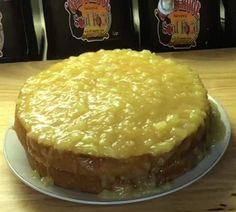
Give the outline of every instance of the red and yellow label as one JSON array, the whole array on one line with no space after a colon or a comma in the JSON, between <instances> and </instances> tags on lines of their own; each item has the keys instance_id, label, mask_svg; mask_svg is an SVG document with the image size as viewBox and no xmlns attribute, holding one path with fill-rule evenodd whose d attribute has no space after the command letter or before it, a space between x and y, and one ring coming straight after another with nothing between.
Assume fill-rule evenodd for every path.
<instances>
[{"instance_id":1,"label":"red and yellow label","mask_svg":"<svg viewBox=\"0 0 236 212\"><path fill-rule=\"evenodd\" d=\"M174 46L186 45L187 46L195 46L196 44L196 40L198 36L199 32L199 23L198 19L191 14L187 12L181 11L178 11L171 13L169 16L170 19L172 24L172 35L170 43Z\"/></svg>"},{"instance_id":2,"label":"red and yellow label","mask_svg":"<svg viewBox=\"0 0 236 212\"><path fill-rule=\"evenodd\" d=\"M109 37L109 32L111 25L111 11L110 0L67 0L65 3L65 8L69 14L69 23L71 32L73 37L86 41L94 41L108 39Z\"/></svg>"},{"instance_id":3,"label":"red and yellow label","mask_svg":"<svg viewBox=\"0 0 236 212\"><path fill-rule=\"evenodd\" d=\"M200 29L200 13L199 13L201 6L200 2L197 0L174 0L174 7L169 11L163 10L160 5L159 3L158 8L154 11L155 15L158 20L158 38L160 43L165 46L176 49L185 48L190 48L196 46L196 41L198 37Z\"/></svg>"}]
</instances>

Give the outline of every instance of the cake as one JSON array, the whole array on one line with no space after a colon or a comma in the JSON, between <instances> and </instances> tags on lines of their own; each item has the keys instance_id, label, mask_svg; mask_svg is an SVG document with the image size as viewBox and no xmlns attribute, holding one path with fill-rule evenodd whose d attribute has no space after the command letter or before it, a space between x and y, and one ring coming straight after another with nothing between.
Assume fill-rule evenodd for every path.
<instances>
[{"instance_id":1,"label":"cake","mask_svg":"<svg viewBox=\"0 0 236 212\"><path fill-rule=\"evenodd\" d=\"M14 128L20 141L23 146L32 169L37 171L41 177L51 177L55 184L62 187L92 193L99 193L105 190L111 190L118 186L130 185L134 187L143 182L153 182L157 185L170 181L183 174L197 164L204 156L206 149L205 140L210 114L210 110L207 92L198 75L188 67L163 58L147 50L137 51L126 49L115 49L84 53L77 57L71 57L56 64L34 76L30 77L23 86L19 94L16 105Z\"/></svg>"}]
</instances>

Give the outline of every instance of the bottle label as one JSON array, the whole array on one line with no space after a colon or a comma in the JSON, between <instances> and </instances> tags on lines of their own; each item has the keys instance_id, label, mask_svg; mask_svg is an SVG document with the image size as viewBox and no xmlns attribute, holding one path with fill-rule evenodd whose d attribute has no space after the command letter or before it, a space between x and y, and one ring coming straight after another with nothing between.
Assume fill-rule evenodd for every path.
<instances>
[{"instance_id":1,"label":"bottle label","mask_svg":"<svg viewBox=\"0 0 236 212\"><path fill-rule=\"evenodd\" d=\"M101 41L109 38L109 32L111 25L112 20L111 19L111 11L110 0L67 0L64 5L66 10L69 15L69 26L71 33L73 37L79 40L88 41Z\"/></svg>"},{"instance_id":2,"label":"bottle label","mask_svg":"<svg viewBox=\"0 0 236 212\"><path fill-rule=\"evenodd\" d=\"M1 11L0 14L0 58L4 57L3 56L3 52L4 40L4 33L3 29L2 20L3 17Z\"/></svg>"},{"instance_id":3,"label":"bottle label","mask_svg":"<svg viewBox=\"0 0 236 212\"><path fill-rule=\"evenodd\" d=\"M196 46L196 40L198 37L200 29L200 12L201 4L199 0L159 0L158 7L153 11L158 21L157 27L158 39L161 44L170 48L177 49L187 49Z\"/></svg>"}]
</instances>

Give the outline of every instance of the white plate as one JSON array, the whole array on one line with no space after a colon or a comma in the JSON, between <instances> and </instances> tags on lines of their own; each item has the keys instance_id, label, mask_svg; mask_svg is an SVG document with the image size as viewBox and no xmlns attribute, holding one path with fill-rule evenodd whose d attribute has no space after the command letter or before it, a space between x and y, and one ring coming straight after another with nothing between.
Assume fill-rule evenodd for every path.
<instances>
[{"instance_id":1,"label":"white plate","mask_svg":"<svg viewBox=\"0 0 236 212\"><path fill-rule=\"evenodd\" d=\"M32 170L29 164L25 154L24 150L19 141L16 135L14 130L12 130L10 126L5 135L4 150L4 154L9 166L16 176L27 185L36 190L47 195L60 199L79 203L104 205L119 204L139 202L156 198L172 193L181 189L191 184L199 179L212 169L220 159L224 153L229 143L231 134L231 130L229 120L223 108L211 97L209 98L216 106L220 114L220 118L216 121L223 126L223 134L221 131L221 136L217 138L211 146L208 155L194 168L185 174L177 178L165 186L165 185L151 193L147 193L137 197L132 197L121 199L112 199L107 197L105 198L100 195L91 194L82 192L78 192L61 188L55 185L46 186L37 178L32 176ZM218 131L215 128L214 131Z\"/></svg>"}]
</instances>

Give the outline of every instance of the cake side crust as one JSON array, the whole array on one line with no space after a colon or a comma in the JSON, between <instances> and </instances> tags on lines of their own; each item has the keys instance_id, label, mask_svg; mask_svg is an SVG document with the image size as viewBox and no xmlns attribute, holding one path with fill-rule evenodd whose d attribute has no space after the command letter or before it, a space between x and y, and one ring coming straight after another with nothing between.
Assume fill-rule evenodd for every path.
<instances>
[{"instance_id":1,"label":"cake side crust","mask_svg":"<svg viewBox=\"0 0 236 212\"><path fill-rule=\"evenodd\" d=\"M115 187L121 185L135 185L142 181L154 181L157 185L171 180L181 175L198 163L204 156L206 149L205 138L210 120L210 111L207 112L208 115L196 132L193 133L189 136L178 146L169 152L160 156L156 156L149 154L127 158L128 159L117 159L109 157L98 157L90 155L76 154L70 151L60 151L51 146L45 145L36 141L27 136L27 131L18 118L16 110L14 128L18 137L24 148L32 168L38 172L41 177L51 176L55 184L65 188L73 189L93 193L98 193L106 189L110 190Z\"/></svg>"}]
</instances>

